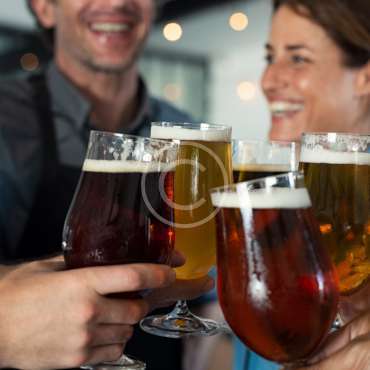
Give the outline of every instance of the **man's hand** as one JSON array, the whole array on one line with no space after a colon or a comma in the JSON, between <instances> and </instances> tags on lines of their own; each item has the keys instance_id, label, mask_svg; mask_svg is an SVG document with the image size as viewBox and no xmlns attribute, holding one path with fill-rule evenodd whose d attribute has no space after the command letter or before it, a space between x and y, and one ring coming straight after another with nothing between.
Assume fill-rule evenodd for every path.
<instances>
[{"instance_id":1,"label":"man's hand","mask_svg":"<svg viewBox=\"0 0 370 370\"><path fill-rule=\"evenodd\" d=\"M127 299L109 298L104 295L114 293L127 292L170 287L175 281L175 272L168 266L149 264L138 264L87 268L63 271L64 266L62 258L58 258L37 262L26 263L12 268L3 268L1 272L0 287L0 367L7 367L27 369L41 369L77 367L85 363L94 364L104 361L115 360L121 355L125 344L132 335L132 326L141 320L149 310L149 303L143 299Z\"/></svg>"},{"instance_id":2,"label":"man's hand","mask_svg":"<svg viewBox=\"0 0 370 370\"><path fill-rule=\"evenodd\" d=\"M323 345L319 353L309 361L312 365L297 370L370 370L370 310L366 313L346 325L346 326L330 335Z\"/></svg>"}]
</instances>

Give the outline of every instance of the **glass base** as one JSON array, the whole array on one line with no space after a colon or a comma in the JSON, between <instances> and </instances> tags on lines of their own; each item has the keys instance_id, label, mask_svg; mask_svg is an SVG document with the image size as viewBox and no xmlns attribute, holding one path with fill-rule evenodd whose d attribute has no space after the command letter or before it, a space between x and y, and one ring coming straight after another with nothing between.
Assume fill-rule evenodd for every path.
<instances>
[{"instance_id":1,"label":"glass base","mask_svg":"<svg viewBox=\"0 0 370 370\"><path fill-rule=\"evenodd\" d=\"M125 355L122 355L117 361L107 362L95 365L85 365L80 367L81 369L88 370L145 370L147 365L143 362L136 359L131 358Z\"/></svg>"},{"instance_id":2,"label":"glass base","mask_svg":"<svg viewBox=\"0 0 370 370\"><path fill-rule=\"evenodd\" d=\"M139 323L142 330L148 333L159 336L171 338L179 338L187 336L209 336L217 334L222 330L219 324L212 320L200 318L192 314L188 309L185 302L178 302L176 306L172 312L163 316L150 316L145 318Z\"/></svg>"}]
</instances>

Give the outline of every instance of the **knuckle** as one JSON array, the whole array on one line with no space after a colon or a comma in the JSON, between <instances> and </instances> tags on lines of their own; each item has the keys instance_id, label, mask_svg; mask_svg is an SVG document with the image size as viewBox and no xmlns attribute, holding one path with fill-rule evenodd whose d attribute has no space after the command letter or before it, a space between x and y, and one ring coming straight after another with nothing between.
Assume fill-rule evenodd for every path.
<instances>
[{"instance_id":1,"label":"knuckle","mask_svg":"<svg viewBox=\"0 0 370 370\"><path fill-rule=\"evenodd\" d=\"M137 268L133 267L131 267L131 268L125 271L125 275L124 277L126 281L128 286L130 287L130 290L138 290L144 288L145 288L146 282L145 276Z\"/></svg>"},{"instance_id":2,"label":"knuckle","mask_svg":"<svg viewBox=\"0 0 370 370\"><path fill-rule=\"evenodd\" d=\"M112 345L110 349L109 357L111 357L108 360L114 361L119 359L121 357L123 350L123 349L122 345Z\"/></svg>"},{"instance_id":3,"label":"knuckle","mask_svg":"<svg viewBox=\"0 0 370 370\"><path fill-rule=\"evenodd\" d=\"M82 352L90 351L89 350L90 348L93 344L94 339L94 335L89 331L87 330L83 330L77 337L75 341L76 343L75 342L76 349Z\"/></svg>"},{"instance_id":4,"label":"knuckle","mask_svg":"<svg viewBox=\"0 0 370 370\"><path fill-rule=\"evenodd\" d=\"M86 350L79 350L72 356L71 357L68 366L70 368L75 367L79 367L87 364L90 363L91 356L91 352Z\"/></svg>"},{"instance_id":5,"label":"knuckle","mask_svg":"<svg viewBox=\"0 0 370 370\"><path fill-rule=\"evenodd\" d=\"M78 315L80 323L84 325L87 324L93 323L97 319L98 315L98 309L97 304L91 301L86 301L82 303L81 304L78 311Z\"/></svg>"},{"instance_id":6,"label":"knuckle","mask_svg":"<svg viewBox=\"0 0 370 370\"><path fill-rule=\"evenodd\" d=\"M146 303L142 300L137 300L139 301L131 301L130 304L129 315L129 319L130 323L135 324L141 320L146 315L148 311Z\"/></svg>"}]
</instances>

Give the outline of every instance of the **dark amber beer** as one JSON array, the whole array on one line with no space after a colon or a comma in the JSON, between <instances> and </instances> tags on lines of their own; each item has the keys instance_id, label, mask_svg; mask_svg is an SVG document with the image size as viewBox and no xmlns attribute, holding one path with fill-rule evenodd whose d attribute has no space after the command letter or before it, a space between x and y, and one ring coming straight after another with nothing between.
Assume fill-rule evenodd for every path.
<instances>
[{"instance_id":1,"label":"dark amber beer","mask_svg":"<svg viewBox=\"0 0 370 370\"><path fill-rule=\"evenodd\" d=\"M366 152L370 146L370 137L365 135L330 134L326 135L305 134L303 137L301 157L301 168L304 173L306 185L310 193L314 211L319 223L324 242L327 247L336 266L340 282L340 290L342 294L350 294L362 286L368 279L370 275L370 152ZM322 147L324 139L327 143L326 147ZM336 145L330 146L330 140ZM320 144L316 139L321 140Z\"/></svg>"},{"instance_id":2,"label":"dark amber beer","mask_svg":"<svg viewBox=\"0 0 370 370\"><path fill-rule=\"evenodd\" d=\"M265 358L282 364L293 363L304 359L315 351L328 332L337 310L338 294L336 276L329 256L325 248L321 245L320 232L312 211L308 191L304 188L272 188L248 190L244 187L237 190L212 194L213 205L221 209L216 217L217 241L218 290L221 306L226 319L232 329L244 344Z\"/></svg>"},{"instance_id":3,"label":"dark amber beer","mask_svg":"<svg viewBox=\"0 0 370 370\"><path fill-rule=\"evenodd\" d=\"M162 176L165 190L168 200L173 196L173 187L174 171L159 171L158 165L153 166L138 162L86 160L83 167L83 171L77 192L66 221L64 233L64 250L67 267L72 268L101 265L133 263L142 262L166 264L174 244L174 235L172 227L160 221L157 216L153 214L143 197L143 191L145 191L151 207L161 216L169 222L173 222L173 211L160 195L159 188L160 181Z\"/></svg>"},{"instance_id":4,"label":"dark amber beer","mask_svg":"<svg viewBox=\"0 0 370 370\"><path fill-rule=\"evenodd\" d=\"M299 169L298 168L298 148L297 144L293 142L271 141L233 140L232 145L233 155L232 159L233 165L233 179L234 183L248 181L269 176L274 176Z\"/></svg>"},{"instance_id":5,"label":"dark amber beer","mask_svg":"<svg viewBox=\"0 0 370 370\"><path fill-rule=\"evenodd\" d=\"M292 170L291 166L288 165L278 164L233 164L233 179L234 183L249 181L269 176L274 176L288 172Z\"/></svg>"}]
</instances>

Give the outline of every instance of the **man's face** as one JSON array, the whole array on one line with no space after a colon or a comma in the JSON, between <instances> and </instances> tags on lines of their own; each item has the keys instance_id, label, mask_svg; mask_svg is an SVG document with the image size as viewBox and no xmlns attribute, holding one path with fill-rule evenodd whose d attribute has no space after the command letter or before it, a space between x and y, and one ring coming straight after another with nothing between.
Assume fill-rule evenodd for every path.
<instances>
[{"instance_id":1,"label":"man's face","mask_svg":"<svg viewBox=\"0 0 370 370\"><path fill-rule=\"evenodd\" d=\"M46 0L52 9L55 32L55 53L57 60L62 61L76 62L82 64L98 71L119 72L125 71L132 66L142 48L150 29L154 12L153 0Z\"/></svg>"}]
</instances>

